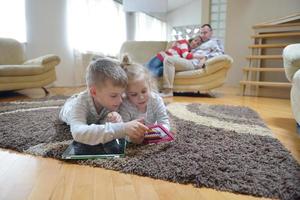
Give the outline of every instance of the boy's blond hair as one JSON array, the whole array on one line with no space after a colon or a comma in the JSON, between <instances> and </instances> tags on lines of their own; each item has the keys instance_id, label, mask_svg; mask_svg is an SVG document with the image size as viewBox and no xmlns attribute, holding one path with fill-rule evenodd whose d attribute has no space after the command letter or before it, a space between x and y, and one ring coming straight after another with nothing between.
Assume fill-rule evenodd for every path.
<instances>
[{"instance_id":1,"label":"boy's blond hair","mask_svg":"<svg viewBox=\"0 0 300 200\"><path fill-rule=\"evenodd\" d=\"M128 81L131 81L136 80L142 77L142 75L144 79L147 83L151 91L156 92L158 91L156 82L147 68L139 64L135 63L132 62L130 57L126 54L122 55L121 66L125 71L127 75L128 79Z\"/></svg>"},{"instance_id":2,"label":"boy's blond hair","mask_svg":"<svg viewBox=\"0 0 300 200\"><path fill-rule=\"evenodd\" d=\"M118 86L124 88L127 86L128 81L127 76L125 72L121 67L119 62L110 58L108 58L102 57L92 61L91 62L87 68L86 73L86 83L88 87L92 86L94 85L98 87L102 87L108 79L109 80L110 80L114 86Z\"/></svg>"}]
</instances>

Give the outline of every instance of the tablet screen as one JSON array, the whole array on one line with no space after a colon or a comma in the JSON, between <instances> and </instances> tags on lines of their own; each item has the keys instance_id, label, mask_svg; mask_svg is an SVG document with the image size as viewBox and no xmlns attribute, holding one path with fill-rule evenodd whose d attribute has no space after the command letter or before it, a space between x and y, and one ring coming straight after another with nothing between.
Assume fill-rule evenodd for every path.
<instances>
[{"instance_id":1,"label":"tablet screen","mask_svg":"<svg viewBox=\"0 0 300 200\"><path fill-rule=\"evenodd\" d=\"M117 139L110 142L103 144L93 145L89 145L81 143L74 141L72 142L63 154L62 157L64 159L82 159L99 158L118 157L122 157L125 155L126 141L125 139Z\"/></svg>"}]
</instances>

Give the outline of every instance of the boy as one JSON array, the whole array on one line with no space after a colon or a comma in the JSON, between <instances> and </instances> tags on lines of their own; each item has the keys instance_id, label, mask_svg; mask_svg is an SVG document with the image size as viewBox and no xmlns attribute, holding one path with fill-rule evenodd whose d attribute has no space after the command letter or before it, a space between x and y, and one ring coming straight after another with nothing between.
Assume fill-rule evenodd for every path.
<instances>
[{"instance_id":1,"label":"boy","mask_svg":"<svg viewBox=\"0 0 300 200\"><path fill-rule=\"evenodd\" d=\"M127 77L125 72L120 66L120 64L113 60L108 58L100 58L91 62L87 69L86 76L87 90L84 91L71 97L66 101L59 114L59 118L70 126L73 139L78 142L91 145L95 145L101 143L105 143L115 139L128 137L131 142L136 143L141 143L144 138L144 132L148 130L146 126L136 120L125 123L116 123L106 122L106 118L108 113L116 111L119 107L122 101L122 95L127 85Z\"/></svg>"}]
</instances>

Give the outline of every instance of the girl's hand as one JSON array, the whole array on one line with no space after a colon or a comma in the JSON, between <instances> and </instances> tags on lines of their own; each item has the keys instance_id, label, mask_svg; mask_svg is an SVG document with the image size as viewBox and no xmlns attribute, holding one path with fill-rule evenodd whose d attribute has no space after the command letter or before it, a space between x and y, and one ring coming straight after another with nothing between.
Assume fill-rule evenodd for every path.
<instances>
[{"instance_id":1,"label":"girl's hand","mask_svg":"<svg viewBox=\"0 0 300 200\"><path fill-rule=\"evenodd\" d=\"M139 144L143 142L144 138L144 136L145 132L149 130L149 128L137 120L135 120L125 123L125 133L133 143Z\"/></svg>"},{"instance_id":2,"label":"girl's hand","mask_svg":"<svg viewBox=\"0 0 300 200\"><path fill-rule=\"evenodd\" d=\"M115 112L112 112L108 113L108 114L106 118L106 122L116 123L120 123L123 122L122 118L119 113Z\"/></svg>"}]
</instances>

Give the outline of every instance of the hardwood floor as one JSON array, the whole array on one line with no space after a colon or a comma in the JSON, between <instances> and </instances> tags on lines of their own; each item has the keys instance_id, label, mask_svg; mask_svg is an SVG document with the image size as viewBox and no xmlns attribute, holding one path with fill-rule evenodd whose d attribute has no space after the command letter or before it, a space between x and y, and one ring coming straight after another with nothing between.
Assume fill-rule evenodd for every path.
<instances>
[{"instance_id":1,"label":"hardwood floor","mask_svg":"<svg viewBox=\"0 0 300 200\"><path fill-rule=\"evenodd\" d=\"M113 171L103 169L64 163L61 161L17 153L0 148L0 199L8 200L15 199L35 199L39 200L46 199L98 199L111 200L109 199L124 200L146 199L153 200L164 200L168 199L175 200L188 200L201 199L208 200L212 199L216 200L221 199L229 200L236 199L263 199L250 196L218 191L206 188L195 188L191 185L182 185L159 180L155 180L150 178L124 174ZM296 134L295 121L291 112L290 101L286 99L277 99L239 96L237 88L232 88L226 87L214 91L216 98L200 97L175 97L166 99L167 102L193 102L213 104L222 104L247 106L257 111L265 121L285 147L290 150L294 158L300 163L300 137ZM69 95L85 89L83 88L51 88L49 90L51 95ZM9 101L26 98L22 96L4 96L0 94L0 102Z\"/></svg>"}]
</instances>

